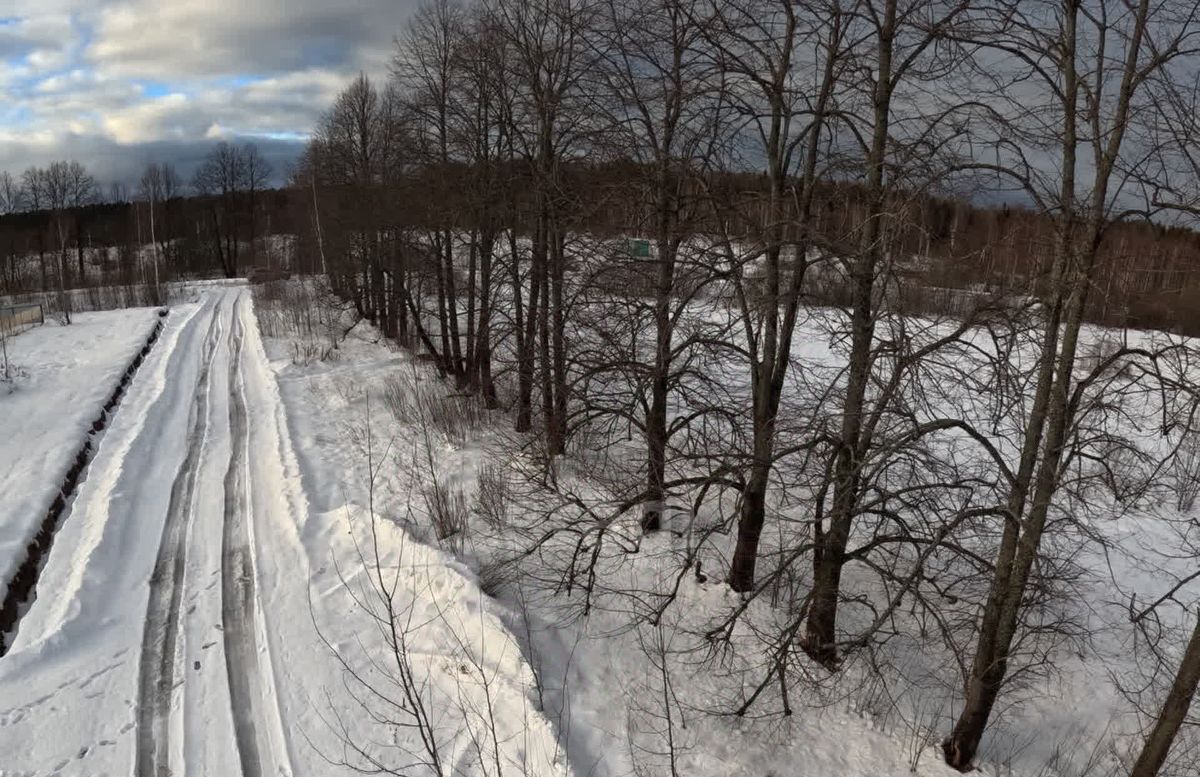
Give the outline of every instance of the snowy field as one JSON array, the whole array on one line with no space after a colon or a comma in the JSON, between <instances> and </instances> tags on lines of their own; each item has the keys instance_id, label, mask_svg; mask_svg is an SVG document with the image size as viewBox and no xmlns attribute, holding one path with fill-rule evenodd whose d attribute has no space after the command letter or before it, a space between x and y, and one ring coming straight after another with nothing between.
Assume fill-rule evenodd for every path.
<instances>
[{"instance_id":1,"label":"snowy field","mask_svg":"<svg viewBox=\"0 0 1200 777\"><path fill-rule=\"evenodd\" d=\"M448 423L437 408L459 405L452 387L360 323L340 340L345 323L324 322L340 346L320 334L287 338L287 321L272 317L268 341L311 497L324 501L321 509L368 510L404 527L406 543L438 548L468 568L498 609L534 673L534 694L575 774L653 774L724 775L729 774L950 775L937 746L951 724L961 683L957 658L935 640L917 640L919 624L898 613L895 635L877 650L855 654L837 676L810 664L808 677L792 678L791 715L779 715L783 701L772 683L744 718L731 714L769 672L767 640L790 619L790 590L807 588L807 580L790 580L755 601L733 629L728 644L713 644L706 635L742 606L723 581L733 537L712 530L722 519L710 510L693 518L676 517L665 532L642 539L633 511L609 526L588 511L621 501L619 485L588 479L638 467L637 444L600 454L584 440L560 464L554 489L538 489L537 436L514 435L505 413L453 411L466 419ZM1190 572L1188 558L1171 558L1179 542L1165 519L1177 518L1172 495L1160 492L1120 505L1097 493L1093 523L1057 528L1077 578L1069 592L1046 611L1068 627L1045 643L1047 666L1034 668L1013 688L984 741L979 764L983 774L1072 776L1110 772L1138 742L1138 711L1122 693L1145 679L1135 659L1128 603L1153 601ZM824 312L812 310L801 325L793 352L801 365L788 390L796 408L816 370L836 371L842 362ZM462 504L466 525L448 536L437 524L438 499ZM962 412L990 410L967 385L937 387ZM596 579L571 576L569 558L590 555L602 538ZM508 484L507 511L500 521L485 503L488 486L499 478ZM1130 435L1139 423L1153 431L1156 404L1151 400L1122 416ZM776 503L772 512L783 525L803 523L803 505ZM788 536L772 527L764 538L765 559L785 551ZM847 590L871 590L872 576L847 570ZM1088 328L1086 354L1100 348L1111 333ZM684 567L703 536L702 575ZM655 626L644 617L667 598L671 602ZM912 321L912 330L927 338L940 324ZM1130 343L1149 345L1158 335L1133 332ZM1000 420L996 444L1002 447L1011 412ZM863 616L847 607L849 629ZM734 401L739 390L733 377L725 385ZM1103 532L1105 542L1094 542L1087 532Z\"/></svg>"},{"instance_id":2,"label":"snowy field","mask_svg":"<svg viewBox=\"0 0 1200 777\"><path fill-rule=\"evenodd\" d=\"M600 777L673 773L711 777L742 773L770 775L951 775L927 731L906 732L880 723L868 708L835 689L796 702L799 711L786 718L733 717L728 714L737 667L717 671L687 650L702 629L738 606L739 599L723 584L719 558L703 583L688 575L679 580L678 598L660 627L632 626L630 593L672 589L691 536L669 531L638 542L636 515L612 529L611 556L604 559L606 578L592 598L595 608L580 618L582 580L572 594L562 590L561 547L513 561L549 522L545 513L560 506L554 497L518 486L535 468L505 413L481 411L449 429L437 420L439 404L455 402L452 386L361 322L331 349L327 337L284 336L288 323L272 317L269 328L282 334L266 338L293 432L293 441L319 526L336 527L338 511L358 515L373 507L383 525L398 524L407 553L417 550L428 568L462 570L462 594L487 603L508 630L487 635L487 644L518 645L532 675L523 679L525 695L548 721L558 748L573 774ZM511 488L504 523L497 523L480 502L480 475L505 478ZM441 537L434 516L439 485L450 500L461 499L468 524L453 536ZM664 693L681 717L667 723ZM570 486L580 493L601 489L581 480ZM397 764L386 751L372 753L383 763ZM339 556L336 542L328 542L328 557ZM668 738L677 752L674 767L670 764ZM442 705L455 709L454 695L445 696ZM802 347L819 352L810 338ZM617 549L638 548L632 555Z\"/></svg>"},{"instance_id":3,"label":"snowy field","mask_svg":"<svg viewBox=\"0 0 1200 777\"><path fill-rule=\"evenodd\" d=\"M902 632L871 656L877 667L853 658L840 674L790 679L792 715L779 715L780 692L771 684L749 715L730 714L764 673L763 635L788 618L787 590L757 599L721 644L708 637L743 601L722 582L731 537L711 532L715 514L671 518L665 531L642 538L633 513L601 528L579 508L603 504L613 485L599 482L586 445L573 448L557 470L555 488L540 480L533 438L513 434L508 416L471 405L423 363L329 303L294 312L243 284L195 286L165 320L163 331L133 380L66 515L38 586L47 591L27 611L10 653L0 660L0 775L325 775L383 771L453 776L804 775L954 775L937 752L959 679L944 653L921 647ZM1089 618L1090 642L1068 644L1053 655L1057 670L1035 676L996 723L980 757L982 774L1073 777L1113 755L1100 747L1134 721L1116 686L1132 677L1125 596L1154 597L1181 571L1156 549L1171 542L1155 519L1165 504L1116 513L1105 529L1110 545L1081 548L1072 560L1087 571L1069 608ZM109 366L60 383L55 399L0 417L38 445L54 435L76 441L93 416L77 398L102 391L149 331L154 315L140 310L27 333L14 340L30 374L2 402L27 401L57 337L103 337ZM837 361L816 316L804 324L796 347L808 364ZM37 471L5 445L12 481L26 487ZM571 577L569 559L580 551L593 557L597 578ZM703 535L702 569L684 566ZM62 424L66 409L84 420ZM107 336L120 331L122 351Z\"/></svg>"},{"instance_id":4,"label":"snowy field","mask_svg":"<svg viewBox=\"0 0 1200 777\"><path fill-rule=\"evenodd\" d=\"M0 502L0 598L55 496L85 437L135 354L143 347L158 318L156 309L138 308L99 313L79 313L69 327L48 318L45 324L10 338L7 345L12 381L0 382L0 492L4 497Z\"/></svg>"}]
</instances>

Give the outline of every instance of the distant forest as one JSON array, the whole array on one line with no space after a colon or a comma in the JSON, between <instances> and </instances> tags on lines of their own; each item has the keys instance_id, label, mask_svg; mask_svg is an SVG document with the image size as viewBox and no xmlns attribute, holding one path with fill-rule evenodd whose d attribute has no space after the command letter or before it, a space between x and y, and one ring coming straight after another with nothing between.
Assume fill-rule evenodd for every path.
<instances>
[{"instance_id":1,"label":"distant forest","mask_svg":"<svg viewBox=\"0 0 1200 777\"><path fill-rule=\"evenodd\" d=\"M88 176L83 166L67 161L16 178L0 172L0 188L9 187L0 208L0 294L28 294L59 289L59 254L65 288L149 283L153 270L140 249L157 242L162 280L244 276L250 268L282 264L293 273L321 272L312 186L299 179L282 188L257 188L268 173L261 169L251 181L239 160L258 156L252 145L237 147L217 145L195 180L186 186L168 165L150 165L137 187L101 187L88 177L77 200L56 205L54 195L31 193L54 167ZM908 211L897 239L900 255L909 257L906 274L916 288L1011 290L1034 284L1045 275L1056 226L1052 216L1019 205L979 206L964 197L906 195L896 200ZM1191 229L1132 219L1111 224L1104 233L1096 282L1101 292L1091 297L1088 319L1101 324L1200 334L1200 233ZM362 193L351 185L322 185L314 191L326 241L334 243L369 218L380 225L380 238L386 250L398 253L411 247L408 231L443 228L448 218L459 228L470 229L470 186L477 173L465 165L417 166L382 190L373 189L370 209L364 212ZM567 198L574 202L573 228L600 237L637 236L649 207L635 185L645 174L632 159L600 164L566 164ZM819 185L814 213L818 228L847 238L862 227L865 209L861 185L848 183ZM748 200L763 194L768 182L763 174L712 174L711 189ZM534 222L532 197L519 195L512 203L519 232L529 235ZM502 172L515 192L531 192L532 170L515 163ZM265 250L265 237L283 235L297 237L284 252ZM722 214L708 213L714 231Z\"/></svg>"}]
</instances>

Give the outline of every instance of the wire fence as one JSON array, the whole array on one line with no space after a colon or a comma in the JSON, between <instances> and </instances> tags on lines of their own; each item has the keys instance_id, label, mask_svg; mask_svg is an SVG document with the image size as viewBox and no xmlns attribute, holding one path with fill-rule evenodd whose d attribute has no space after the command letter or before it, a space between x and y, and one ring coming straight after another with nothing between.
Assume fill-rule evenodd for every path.
<instances>
[{"instance_id":1,"label":"wire fence","mask_svg":"<svg viewBox=\"0 0 1200 777\"><path fill-rule=\"evenodd\" d=\"M43 305L36 304L28 304L0 307L0 337L9 337L44 323L45 317Z\"/></svg>"},{"instance_id":2,"label":"wire fence","mask_svg":"<svg viewBox=\"0 0 1200 777\"><path fill-rule=\"evenodd\" d=\"M169 303L170 291L167 283L157 288L152 283L134 283L103 286L91 286L60 291L56 290L0 295L0 311L9 306L40 305L46 317L54 318L62 315L65 309L71 313L103 311L133 307L155 307Z\"/></svg>"}]
</instances>

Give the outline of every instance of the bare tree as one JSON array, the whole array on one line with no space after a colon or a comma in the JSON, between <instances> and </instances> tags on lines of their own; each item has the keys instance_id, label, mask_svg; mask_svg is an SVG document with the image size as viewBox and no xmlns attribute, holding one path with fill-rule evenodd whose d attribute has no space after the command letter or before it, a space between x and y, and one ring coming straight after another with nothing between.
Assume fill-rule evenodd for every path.
<instances>
[{"instance_id":1,"label":"bare tree","mask_svg":"<svg viewBox=\"0 0 1200 777\"><path fill-rule=\"evenodd\" d=\"M47 208L47 202L45 172L41 168L29 167L22 175L22 189L25 194L25 201L29 210L37 213ZM49 290L49 285L45 254L46 248L46 238L44 230L37 230L37 237L39 266L41 278L41 289L45 291Z\"/></svg>"},{"instance_id":2,"label":"bare tree","mask_svg":"<svg viewBox=\"0 0 1200 777\"><path fill-rule=\"evenodd\" d=\"M95 181L83 165L77 162L56 161L50 164L38 177L46 207L52 212L52 218L59 244L58 259L58 275L61 311L65 321L70 324L71 306L67 286L68 219L73 219L78 262L78 281L81 285L85 280L85 271L83 259L83 239L81 227L81 208L90 203L94 195Z\"/></svg>"},{"instance_id":3,"label":"bare tree","mask_svg":"<svg viewBox=\"0 0 1200 777\"><path fill-rule=\"evenodd\" d=\"M0 171L0 215L7 215L22 212L27 206L25 192L20 180L15 178L7 171ZM17 274L18 256L14 242L15 235L10 230L5 248L6 268L7 266L6 282L10 287L15 288Z\"/></svg>"},{"instance_id":4,"label":"bare tree","mask_svg":"<svg viewBox=\"0 0 1200 777\"><path fill-rule=\"evenodd\" d=\"M894 255L900 190L924 191L939 174L935 162L940 126L956 108L937 104L926 112L897 107L904 95L918 92L925 81L944 81L944 74L961 56L945 42L970 7L970 2L883 2L860 3L855 10L855 35L865 52L853 51L860 72L870 73L861 96L861 118L847 118L853 136L860 139L863 176L864 219L852 243L840 251L846 259L849 288L849 350L845 387L833 456L831 502L827 516L815 522L814 583L804 642L811 655L829 666L837 662L836 627L840 581L859 500L866 490L863 469L887 405L903 380L903 369L882 380L875 366L888 364L888 345L875 338L889 269L897 259ZM910 370L918 368L919 357L960 336L962 329L900 360ZM893 137L897 122L916 138L908 143ZM910 443L937 429L935 425L910 435ZM867 397L874 385L876 397Z\"/></svg>"},{"instance_id":5,"label":"bare tree","mask_svg":"<svg viewBox=\"0 0 1200 777\"><path fill-rule=\"evenodd\" d=\"M215 146L195 172L192 185L198 194L211 200L209 209L211 230L218 259L228 278L238 275L241 253L241 224L244 220L248 226L252 255L255 236L255 215L257 208L257 195L265 186L271 174L271 168L252 143L237 148L223 141Z\"/></svg>"},{"instance_id":6,"label":"bare tree","mask_svg":"<svg viewBox=\"0 0 1200 777\"><path fill-rule=\"evenodd\" d=\"M638 428L645 442L645 484L642 526L647 531L659 530L668 489L667 462L671 436L687 429L682 416L670 419L671 396L691 372L689 354L705 336L695 331L679 340L691 307L714 276L697 229L705 212L702 177L714 167L713 159L727 141L721 75L708 55L699 3L685 0L648 4L622 0L607 0L594 44L602 65L597 70L599 105L607 112L612 138L606 142L623 151L633 164L633 176L614 194L635 204L633 224L652 239L653 249L647 257L631 256L606 272L621 271L615 282L621 302L633 307L617 315L632 315L635 330L648 326L653 335L649 358L639 358L640 348L620 349L606 363L590 364L587 371L609 370L633 387L634 396L620 409ZM613 322L608 310L597 324L610 337Z\"/></svg>"},{"instance_id":7,"label":"bare tree","mask_svg":"<svg viewBox=\"0 0 1200 777\"><path fill-rule=\"evenodd\" d=\"M743 330L740 350L748 361L751 397L751 450L742 487L738 534L727 581L734 590L744 592L753 589L760 540L766 516L766 496L776 452L776 418L791 356L792 339L801 309L801 294L809 262L810 222L816 186L824 174L819 152L828 139L831 105L841 76L844 51L845 15L839 2L806 5L764 0L745 4L722 3L713 7L713 15L702 28L711 42L715 63L726 75L734 113L743 125L738 129L752 145L751 157L765 159L766 185L760 199L723 206L722 223L750 223L753 232L742 240L726 232L723 249ZM812 64L801 64L794 57L802 45L814 52ZM735 210L739 205L749 205L750 214Z\"/></svg>"},{"instance_id":8,"label":"bare tree","mask_svg":"<svg viewBox=\"0 0 1200 777\"><path fill-rule=\"evenodd\" d=\"M440 186L450 186L450 164L452 155L451 110L460 75L459 49L464 43L465 13L461 5L451 0L435 0L421 6L412 20L403 38L397 41L397 54L392 64L393 76L401 87L406 113L413 119L418 148L429 166L440 171ZM467 372L464 362L455 260L455 236L449 212L432 215L431 221L437 226L432 235L432 252L438 262L435 274L440 342L439 352L444 371L455 376L460 385L465 385ZM444 206L448 201L449 189L443 189L435 199Z\"/></svg>"},{"instance_id":9,"label":"bare tree","mask_svg":"<svg viewBox=\"0 0 1200 777\"><path fill-rule=\"evenodd\" d=\"M241 185L247 199L248 233L252 264L257 259L258 213L258 196L265 189L273 171L269 162L264 158L255 144L249 143L239 148L241 179ZM165 172L161 177L166 178Z\"/></svg>"},{"instance_id":10,"label":"bare tree","mask_svg":"<svg viewBox=\"0 0 1200 777\"><path fill-rule=\"evenodd\" d=\"M138 197L146 202L147 206L151 248L153 257L155 294L159 296L159 267L161 259L166 251L165 242L159 240L156 230L156 220L162 221L156 214L165 202L177 196L181 187L181 181L173 166L168 163L159 163L151 162L146 167L138 183Z\"/></svg>"},{"instance_id":11,"label":"bare tree","mask_svg":"<svg viewBox=\"0 0 1200 777\"><path fill-rule=\"evenodd\" d=\"M509 205L513 185L504 170L511 145L512 119L505 81L505 46L494 17L483 6L470 6L463 30L463 39L457 48L455 65L459 74L450 107L449 128L452 141L467 167L463 185L465 197L463 219L469 227L467 294L466 382L469 389L480 392L489 407L497 406L497 393L493 375L492 353L497 332L493 330L500 273L497 251L505 219L511 217Z\"/></svg>"},{"instance_id":12,"label":"bare tree","mask_svg":"<svg viewBox=\"0 0 1200 777\"><path fill-rule=\"evenodd\" d=\"M567 345L566 252L569 199L565 190L563 164L593 131L583 81L595 59L588 41L599 8L593 0L538 0L534 3L498 0L489 8L508 51L505 59L509 77L516 82L512 140L515 152L529 167L533 202L529 289L525 296L523 332L518 339L517 369L518 385L516 428L522 432L531 429L536 355L540 357L542 408L546 446L550 457L564 452L568 409ZM514 271L513 278L520 283L520 273Z\"/></svg>"},{"instance_id":13,"label":"bare tree","mask_svg":"<svg viewBox=\"0 0 1200 777\"><path fill-rule=\"evenodd\" d=\"M211 217L210 227L212 231L219 260L227 277L234 277L238 270L239 249L235 221L237 195L241 188L242 177L240 156L234 147L223 141L215 146L193 176L192 187L201 196L214 198L209 210Z\"/></svg>"},{"instance_id":14,"label":"bare tree","mask_svg":"<svg viewBox=\"0 0 1200 777\"><path fill-rule=\"evenodd\" d=\"M7 171L0 171L0 215L5 215L20 212L26 208L26 199L24 189L20 181L16 179Z\"/></svg>"},{"instance_id":15,"label":"bare tree","mask_svg":"<svg viewBox=\"0 0 1200 777\"><path fill-rule=\"evenodd\" d=\"M1181 659L1169 692L1138 756L1131 772L1131 777L1156 777L1166 761L1177 734L1185 722L1193 699L1200 685L1200 619L1198 619Z\"/></svg>"},{"instance_id":16,"label":"bare tree","mask_svg":"<svg viewBox=\"0 0 1200 777\"><path fill-rule=\"evenodd\" d=\"M1005 502L1006 518L959 717L943 748L948 764L962 770L969 769L1003 686L1054 496L1059 492L1081 392L1091 381L1076 381L1075 373L1081 327L1093 285L1100 242L1119 209L1127 130L1150 81L1163 76L1169 63L1189 45L1194 11L1173 2L1097 3L1095 9L1075 0L1058 3L992 3L984 44L1026 77L1039 79L1047 102L1034 107L1019 80L1006 97L1008 139L1020 138L1005 150L1019 159L1042 138L1052 137L1057 145L1057 176L1032 173L1023 165L1006 166L1045 210L1055 214L1058 230L1049 277L1034 394ZM1087 180L1080 177L1081 155L1090 151L1093 168Z\"/></svg>"},{"instance_id":17,"label":"bare tree","mask_svg":"<svg viewBox=\"0 0 1200 777\"><path fill-rule=\"evenodd\" d=\"M336 286L352 298L360 315L377 322L383 331L406 342L408 334L408 273L398 258L386 255L383 237L389 220L385 188L390 183L400 149L397 126L395 94L389 90L381 93L367 76L361 74L340 96L318 126L312 157L314 177L344 192L348 208L334 210L321 231L322 241L331 240L345 247L344 255L350 266L338 262L329 267Z\"/></svg>"}]
</instances>

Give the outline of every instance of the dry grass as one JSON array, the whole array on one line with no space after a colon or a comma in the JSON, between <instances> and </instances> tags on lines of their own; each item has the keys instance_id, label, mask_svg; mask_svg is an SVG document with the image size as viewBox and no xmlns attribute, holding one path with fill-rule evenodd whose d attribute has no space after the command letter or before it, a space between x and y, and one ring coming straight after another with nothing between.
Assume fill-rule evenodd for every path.
<instances>
[{"instance_id":1,"label":"dry grass","mask_svg":"<svg viewBox=\"0 0 1200 777\"><path fill-rule=\"evenodd\" d=\"M466 497L460 488L454 487L435 478L433 482L421 488L421 492L437 539L443 543L450 541L454 544L459 544L467 532L469 513Z\"/></svg>"},{"instance_id":2,"label":"dry grass","mask_svg":"<svg viewBox=\"0 0 1200 777\"><path fill-rule=\"evenodd\" d=\"M444 384L432 379L425 379L414 370L410 373L392 377L387 382L384 389L384 401L395 418L402 424L416 426L428 426L442 435L455 446L462 447L483 428L486 418L486 410L476 398L459 394L444 394Z\"/></svg>"},{"instance_id":3,"label":"dry grass","mask_svg":"<svg viewBox=\"0 0 1200 777\"><path fill-rule=\"evenodd\" d=\"M281 280L253 286L255 309L262 334L267 337L292 340L292 361L297 364L306 364L335 358L338 350L338 341L342 327L340 320L343 312L343 304L318 282L303 280Z\"/></svg>"},{"instance_id":4,"label":"dry grass","mask_svg":"<svg viewBox=\"0 0 1200 777\"><path fill-rule=\"evenodd\" d=\"M506 469L501 465L486 463L481 465L477 474L477 489L475 508L479 515L492 527L497 529L502 528L507 524L509 507L513 499L511 479Z\"/></svg>"}]
</instances>

